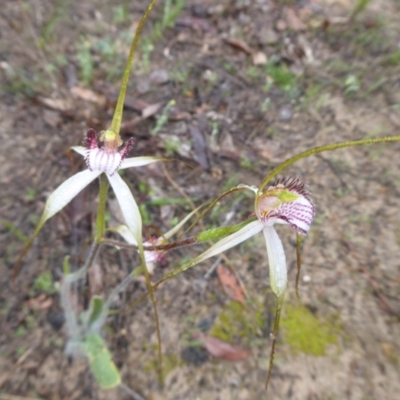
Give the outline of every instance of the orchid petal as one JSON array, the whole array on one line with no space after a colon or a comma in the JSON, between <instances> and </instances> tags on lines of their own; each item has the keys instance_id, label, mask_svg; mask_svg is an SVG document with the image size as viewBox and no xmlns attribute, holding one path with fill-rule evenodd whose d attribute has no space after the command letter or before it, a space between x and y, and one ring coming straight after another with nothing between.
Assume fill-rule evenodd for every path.
<instances>
[{"instance_id":1,"label":"orchid petal","mask_svg":"<svg viewBox=\"0 0 400 400\"><path fill-rule=\"evenodd\" d=\"M132 245L137 246L138 244L136 239L131 230L125 225L121 225L117 227L112 229L114 231L120 234L127 243Z\"/></svg>"},{"instance_id":2,"label":"orchid petal","mask_svg":"<svg viewBox=\"0 0 400 400\"><path fill-rule=\"evenodd\" d=\"M111 175L107 175L110 183L112 187L117 199L119 204L126 224L131 231L138 244L142 242L142 221L140 212L136 202L128 186L122 179L118 173Z\"/></svg>"},{"instance_id":3,"label":"orchid petal","mask_svg":"<svg viewBox=\"0 0 400 400\"><path fill-rule=\"evenodd\" d=\"M49 197L47 200L41 221L44 222L53 216L68 204L81 190L87 186L97 177L101 174L101 171L91 171L88 169L74 175L61 184Z\"/></svg>"},{"instance_id":4,"label":"orchid petal","mask_svg":"<svg viewBox=\"0 0 400 400\"><path fill-rule=\"evenodd\" d=\"M269 265L270 277L270 284L273 291L279 299L284 295L286 289L287 283L287 273L286 260L283 246L281 241L274 227L266 226L263 230L265 240L267 249Z\"/></svg>"},{"instance_id":5,"label":"orchid petal","mask_svg":"<svg viewBox=\"0 0 400 400\"><path fill-rule=\"evenodd\" d=\"M71 149L73 150L84 157L86 157L88 149L82 146L72 146Z\"/></svg>"},{"instance_id":6,"label":"orchid petal","mask_svg":"<svg viewBox=\"0 0 400 400\"><path fill-rule=\"evenodd\" d=\"M213 245L207 250L193 260L196 264L221 253L237 245L258 233L262 231L264 227L261 222L257 220L250 223L236 232L222 239Z\"/></svg>"},{"instance_id":7,"label":"orchid petal","mask_svg":"<svg viewBox=\"0 0 400 400\"><path fill-rule=\"evenodd\" d=\"M300 197L293 202L283 203L278 210L270 214L272 220L276 215L276 218L281 219L280 223L286 223L290 224L293 229L302 234L305 235L309 229L313 220L315 212L313 204L309 200L304 197Z\"/></svg>"},{"instance_id":8,"label":"orchid petal","mask_svg":"<svg viewBox=\"0 0 400 400\"><path fill-rule=\"evenodd\" d=\"M164 158L160 157L147 156L143 156L141 157L136 157L124 159L121 164L119 168L120 169L124 169L132 167L138 167L147 165L151 163L164 160Z\"/></svg>"}]
</instances>

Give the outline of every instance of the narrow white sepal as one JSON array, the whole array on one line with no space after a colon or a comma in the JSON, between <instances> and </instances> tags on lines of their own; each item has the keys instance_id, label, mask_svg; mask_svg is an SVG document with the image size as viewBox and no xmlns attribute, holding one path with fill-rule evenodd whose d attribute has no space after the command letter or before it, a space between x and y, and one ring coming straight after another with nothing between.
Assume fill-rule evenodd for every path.
<instances>
[{"instance_id":1,"label":"narrow white sepal","mask_svg":"<svg viewBox=\"0 0 400 400\"><path fill-rule=\"evenodd\" d=\"M125 225L121 225L117 227L112 229L114 231L120 234L127 243L132 245L137 246L137 241L130 229Z\"/></svg>"},{"instance_id":2,"label":"narrow white sepal","mask_svg":"<svg viewBox=\"0 0 400 400\"><path fill-rule=\"evenodd\" d=\"M118 173L116 173L111 176L107 174L107 176L115 194L121 209L126 225L130 229L138 244L142 242L142 221L140 212L136 202L128 186L122 179Z\"/></svg>"},{"instance_id":3,"label":"narrow white sepal","mask_svg":"<svg viewBox=\"0 0 400 400\"><path fill-rule=\"evenodd\" d=\"M86 156L88 149L82 146L74 146L70 148L73 150L84 157Z\"/></svg>"},{"instance_id":4,"label":"narrow white sepal","mask_svg":"<svg viewBox=\"0 0 400 400\"><path fill-rule=\"evenodd\" d=\"M121 164L119 168L120 169L124 169L132 167L138 167L150 164L151 163L163 160L163 158L161 157L145 156L141 156L143 157L136 157L124 159Z\"/></svg>"},{"instance_id":5,"label":"narrow white sepal","mask_svg":"<svg viewBox=\"0 0 400 400\"><path fill-rule=\"evenodd\" d=\"M262 223L258 220L250 223L236 232L222 239L200 255L195 258L196 264L221 253L231 248L253 236L262 231L264 227Z\"/></svg>"},{"instance_id":6,"label":"narrow white sepal","mask_svg":"<svg viewBox=\"0 0 400 400\"><path fill-rule=\"evenodd\" d=\"M269 265L270 277L270 284L273 291L279 299L284 295L287 285L287 273L286 260L283 246L281 241L274 227L270 226L266 226L263 230L265 240L267 249Z\"/></svg>"},{"instance_id":7,"label":"narrow white sepal","mask_svg":"<svg viewBox=\"0 0 400 400\"><path fill-rule=\"evenodd\" d=\"M81 190L87 186L97 177L101 174L101 171L91 171L88 169L74 175L65 181L51 194L47 200L42 218L43 222L44 222L53 216L68 204Z\"/></svg>"}]
</instances>

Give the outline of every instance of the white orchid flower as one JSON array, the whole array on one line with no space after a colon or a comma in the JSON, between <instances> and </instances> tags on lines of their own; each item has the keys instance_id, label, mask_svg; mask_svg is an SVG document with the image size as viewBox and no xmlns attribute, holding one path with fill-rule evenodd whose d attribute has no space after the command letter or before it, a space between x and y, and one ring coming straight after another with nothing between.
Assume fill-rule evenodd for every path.
<instances>
[{"instance_id":1,"label":"white orchid flower","mask_svg":"<svg viewBox=\"0 0 400 400\"><path fill-rule=\"evenodd\" d=\"M287 271L285 253L282 243L274 227L274 223L283 224L288 224L299 233L305 235L309 229L315 214L315 210L305 183L295 178L287 178L279 180L265 192L257 198L255 213L257 217L256 221L251 222L236 232L224 238L212 246L189 264L191 266L227 250L237 245L262 231L266 243L269 265L271 288L278 298L282 298L285 292L287 285ZM257 193L257 188L245 186L250 189Z\"/></svg>"},{"instance_id":2,"label":"white orchid flower","mask_svg":"<svg viewBox=\"0 0 400 400\"><path fill-rule=\"evenodd\" d=\"M133 138L129 139L120 151L117 150L122 144L120 137L111 130L107 130L101 135L100 139L104 144L100 148L99 146L96 132L92 129L88 129L84 143L85 147L79 146L73 147L73 150L82 155L85 159L88 169L77 173L61 184L49 197L46 202L44 211L32 238L31 241L35 238L46 221L52 217L67 205L78 193L92 182L96 178L105 173L112 187L120 206L125 223L132 233L137 238L141 238L142 232L142 221L138 206L129 188L116 171L127 168L143 166L155 162L159 161L163 158L146 156L142 157L126 158L133 145Z\"/></svg>"}]
</instances>

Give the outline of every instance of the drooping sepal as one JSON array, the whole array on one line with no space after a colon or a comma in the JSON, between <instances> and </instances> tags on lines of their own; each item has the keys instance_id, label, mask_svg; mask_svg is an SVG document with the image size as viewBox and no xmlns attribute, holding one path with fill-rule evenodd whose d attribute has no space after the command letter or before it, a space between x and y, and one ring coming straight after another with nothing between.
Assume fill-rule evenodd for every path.
<instances>
[{"instance_id":1,"label":"drooping sepal","mask_svg":"<svg viewBox=\"0 0 400 400\"><path fill-rule=\"evenodd\" d=\"M278 235L273 226L264 226L263 232L267 249L268 258L269 264L270 280L270 284L273 291L278 298L281 298L284 294L286 290L287 284L287 274L286 259L282 243Z\"/></svg>"}]
</instances>

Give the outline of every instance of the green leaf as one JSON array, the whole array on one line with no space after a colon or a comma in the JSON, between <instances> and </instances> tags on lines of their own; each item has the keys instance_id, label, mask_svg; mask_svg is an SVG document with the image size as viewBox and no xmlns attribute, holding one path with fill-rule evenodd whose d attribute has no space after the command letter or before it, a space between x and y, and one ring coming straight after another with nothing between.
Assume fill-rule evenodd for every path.
<instances>
[{"instance_id":1,"label":"green leaf","mask_svg":"<svg viewBox=\"0 0 400 400\"><path fill-rule=\"evenodd\" d=\"M86 335L80 345L85 354L88 358L91 370L97 382L102 389L110 389L118 386L121 382L121 378L118 370L112 360L112 357L104 341L100 335L92 333Z\"/></svg>"},{"instance_id":2,"label":"green leaf","mask_svg":"<svg viewBox=\"0 0 400 400\"><path fill-rule=\"evenodd\" d=\"M91 300L89 312L88 326L90 327L91 324L97 321L100 316L101 316L103 311L104 301L102 297L98 296L95 296L91 298Z\"/></svg>"}]
</instances>

